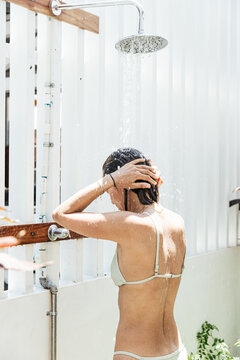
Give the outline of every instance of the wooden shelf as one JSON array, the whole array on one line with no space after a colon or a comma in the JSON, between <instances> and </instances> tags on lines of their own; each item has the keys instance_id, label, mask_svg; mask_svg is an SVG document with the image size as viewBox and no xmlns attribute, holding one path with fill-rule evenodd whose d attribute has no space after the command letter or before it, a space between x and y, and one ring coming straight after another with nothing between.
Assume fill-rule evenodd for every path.
<instances>
[{"instance_id":1,"label":"wooden shelf","mask_svg":"<svg viewBox=\"0 0 240 360\"><path fill-rule=\"evenodd\" d=\"M20 225L0 226L0 248L3 247L15 246L20 245L37 243L46 242L51 242L48 237L48 229L53 223L59 227L58 223L53 222L49 223L26 224ZM58 239L54 241L73 239L80 239L86 237L76 233L70 230L70 237L63 239ZM1 238L5 237L15 237L14 242L10 245L5 244L1 243Z\"/></svg>"},{"instance_id":2,"label":"wooden shelf","mask_svg":"<svg viewBox=\"0 0 240 360\"><path fill-rule=\"evenodd\" d=\"M46 15L51 17L57 20L65 22L76 26L82 29L90 31L99 34L99 17L95 15L80 9L68 10L62 10L61 15L57 16L52 14L49 8L49 0L9 0L8 2L16 4L26 8L32 11Z\"/></svg>"}]
</instances>

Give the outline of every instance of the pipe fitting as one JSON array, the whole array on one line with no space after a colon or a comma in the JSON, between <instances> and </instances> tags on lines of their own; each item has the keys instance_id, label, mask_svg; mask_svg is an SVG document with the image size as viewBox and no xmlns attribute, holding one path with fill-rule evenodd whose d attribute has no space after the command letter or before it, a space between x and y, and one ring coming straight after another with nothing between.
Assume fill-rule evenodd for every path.
<instances>
[{"instance_id":1,"label":"pipe fitting","mask_svg":"<svg viewBox=\"0 0 240 360\"><path fill-rule=\"evenodd\" d=\"M56 360L57 358L57 295L58 289L56 285L45 277L40 277L39 280L40 283L44 289L48 289L50 290L51 298L51 310L46 313L47 316L51 316L51 341L50 339L51 345L51 360Z\"/></svg>"}]
</instances>

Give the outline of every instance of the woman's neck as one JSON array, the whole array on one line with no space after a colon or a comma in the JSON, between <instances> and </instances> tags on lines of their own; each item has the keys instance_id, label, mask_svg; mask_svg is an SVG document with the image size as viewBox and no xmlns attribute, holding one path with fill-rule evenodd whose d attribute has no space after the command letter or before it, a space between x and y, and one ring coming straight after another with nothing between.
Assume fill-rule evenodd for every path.
<instances>
[{"instance_id":1,"label":"woman's neck","mask_svg":"<svg viewBox=\"0 0 240 360\"><path fill-rule=\"evenodd\" d=\"M155 202L152 204L148 205L144 205L140 203L136 206L136 203L134 207L131 207L130 205L129 211L132 211L138 213L142 213L146 211L155 211L160 212L162 211L164 207L160 204Z\"/></svg>"}]
</instances>

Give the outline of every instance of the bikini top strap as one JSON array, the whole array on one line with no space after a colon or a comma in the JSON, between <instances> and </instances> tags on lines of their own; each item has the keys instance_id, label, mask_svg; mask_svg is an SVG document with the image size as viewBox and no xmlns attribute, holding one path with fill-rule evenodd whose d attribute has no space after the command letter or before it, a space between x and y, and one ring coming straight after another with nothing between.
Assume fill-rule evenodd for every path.
<instances>
[{"instance_id":1,"label":"bikini top strap","mask_svg":"<svg viewBox=\"0 0 240 360\"><path fill-rule=\"evenodd\" d=\"M159 245L159 233L158 228L156 222L153 217L151 213L150 215L148 212L143 212L146 213L149 215L154 225L157 236L157 244L156 251L155 268L155 276L158 272L159 266L158 261Z\"/></svg>"}]
</instances>

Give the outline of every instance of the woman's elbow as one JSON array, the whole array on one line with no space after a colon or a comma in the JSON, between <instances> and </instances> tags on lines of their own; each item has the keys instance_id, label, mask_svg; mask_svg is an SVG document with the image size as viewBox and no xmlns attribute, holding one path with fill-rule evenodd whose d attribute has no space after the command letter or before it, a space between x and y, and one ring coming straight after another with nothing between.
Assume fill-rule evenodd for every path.
<instances>
[{"instance_id":1,"label":"woman's elbow","mask_svg":"<svg viewBox=\"0 0 240 360\"><path fill-rule=\"evenodd\" d=\"M52 218L54 221L58 221L57 220L59 217L59 212L56 210L54 210L52 214Z\"/></svg>"}]
</instances>

